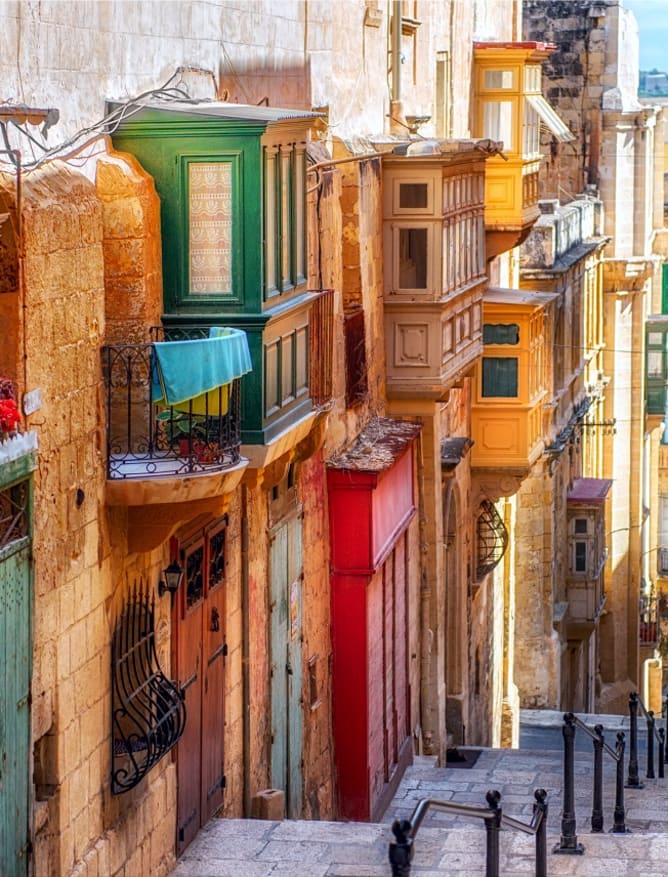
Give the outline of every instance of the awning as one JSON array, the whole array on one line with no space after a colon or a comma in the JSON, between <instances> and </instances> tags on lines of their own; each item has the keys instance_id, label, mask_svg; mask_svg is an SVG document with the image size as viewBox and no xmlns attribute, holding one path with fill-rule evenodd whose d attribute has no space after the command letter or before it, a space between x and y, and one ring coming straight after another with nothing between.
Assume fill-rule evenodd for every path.
<instances>
[{"instance_id":1,"label":"awning","mask_svg":"<svg viewBox=\"0 0 668 877\"><path fill-rule=\"evenodd\" d=\"M567 142L572 141L576 138L565 123L542 95L526 95L526 100L539 116L542 121L557 139L561 142Z\"/></svg>"},{"instance_id":2,"label":"awning","mask_svg":"<svg viewBox=\"0 0 668 877\"><path fill-rule=\"evenodd\" d=\"M567 503L591 503L598 504L604 502L613 483L611 479L593 478L580 478L574 480L572 486L567 495Z\"/></svg>"}]
</instances>

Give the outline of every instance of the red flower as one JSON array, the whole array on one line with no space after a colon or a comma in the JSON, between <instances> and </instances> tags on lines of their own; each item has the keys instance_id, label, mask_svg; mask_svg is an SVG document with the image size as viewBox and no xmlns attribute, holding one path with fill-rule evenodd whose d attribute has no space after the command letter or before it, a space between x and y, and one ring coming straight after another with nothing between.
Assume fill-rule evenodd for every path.
<instances>
[{"instance_id":1,"label":"red flower","mask_svg":"<svg viewBox=\"0 0 668 877\"><path fill-rule=\"evenodd\" d=\"M20 422L21 418L16 403L13 399L0 399L0 433L13 432Z\"/></svg>"}]
</instances>

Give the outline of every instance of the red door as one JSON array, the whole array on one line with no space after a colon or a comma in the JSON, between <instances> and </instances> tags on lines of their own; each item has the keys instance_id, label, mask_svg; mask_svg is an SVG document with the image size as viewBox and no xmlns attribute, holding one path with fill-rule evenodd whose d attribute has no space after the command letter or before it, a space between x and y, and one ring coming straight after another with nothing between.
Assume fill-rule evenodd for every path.
<instances>
[{"instance_id":1,"label":"red door","mask_svg":"<svg viewBox=\"0 0 668 877\"><path fill-rule=\"evenodd\" d=\"M186 727L177 747L177 854L181 853L194 837L199 829L222 806L225 782L223 737L224 719L224 660L227 652L224 633L225 545L226 519L221 519L183 543L180 553L185 572L185 579L176 599L177 624L176 631L176 664L179 683L185 695Z\"/></svg>"}]
</instances>

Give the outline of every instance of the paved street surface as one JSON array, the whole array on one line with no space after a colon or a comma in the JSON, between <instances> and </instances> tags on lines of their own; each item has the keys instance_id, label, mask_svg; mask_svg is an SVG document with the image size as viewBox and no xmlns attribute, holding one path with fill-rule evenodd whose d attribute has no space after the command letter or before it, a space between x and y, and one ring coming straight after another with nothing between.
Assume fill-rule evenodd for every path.
<instances>
[{"instance_id":1,"label":"paved street surface","mask_svg":"<svg viewBox=\"0 0 668 877\"><path fill-rule=\"evenodd\" d=\"M504 812L528 823L531 817L534 788L544 787L549 795L548 850L560 842L562 777L560 713L523 713L521 741L521 750L482 750L473 768L436 768L432 758L417 758L403 780L381 824L213 819L185 852L173 874L177 877L356 877L389 877L388 845L392 837L389 825L395 817L409 817L421 797L484 805L486 791L491 788L500 790ZM639 759L644 789L625 790L629 835L606 833L612 824L615 788L614 764L606 757L604 771L605 834L589 834L591 809L591 750L581 739L587 736L578 731L575 760L577 834L586 851L583 856L548 855L549 875L668 877L668 779L644 780L645 759ZM415 877L433 877L445 875L484 875L485 832L482 824L440 812L429 812L417 836L412 873ZM501 874L505 877L534 874L534 838L505 829L501 835ZM616 729L628 730L628 719L595 716L590 724L601 722L606 729L606 742L614 745Z\"/></svg>"}]
</instances>

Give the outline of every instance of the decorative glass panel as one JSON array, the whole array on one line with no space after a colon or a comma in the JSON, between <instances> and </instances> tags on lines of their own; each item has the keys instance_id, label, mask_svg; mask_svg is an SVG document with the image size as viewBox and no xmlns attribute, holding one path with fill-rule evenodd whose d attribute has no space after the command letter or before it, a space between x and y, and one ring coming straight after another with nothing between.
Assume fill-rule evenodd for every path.
<instances>
[{"instance_id":1,"label":"decorative glass panel","mask_svg":"<svg viewBox=\"0 0 668 877\"><path fill-rule=\"evenodd\" d=\"M209 541L209 588L212 588L224 580L225 570L225 542L226 528L224 525L221 529L211 535Z\"/></svg>"},{"instance_id":2,"label":"decorative glass panel","mask_svg":"<svg viewBox=\"0 0 668 877\"><path fill-rule=\"evenodd\" d=\"M187 587L186 596L188 609L202 599L203 595L203 586L204 582L203 571L204 547L201 545L188 555L186 563L186 583Z\"/></svg>"},{"instance_id":3,"label":"decorative glass panel","mask_svg":"<svg viewBox=\"0 0 668 877\"><path fill-rule=\"evenodd\" d=\"M483 327L483 344L504 344L515 345L519 343L519 324L493 324L485 323Z\"/></svg>"},{"instance_id":4,"label":"decorative glass panel","mask_svg":"<svg viewBox=\"0 0 668 877\"><path fill-rule=\"evenodd\" d=\"M218 294L232 290L232 168L228 162L210 163L189 163L189 287L192 294Z\"/></svg>"},{"instance_id":5,"label":"decorative glass panel","mask_svg":"<svg viewBox=\"0 0 668 877\"><path fill-rule=\"evenodd\" d=\"M498 141L503 141L504 149L508 151L513 150L513 103L509 101L486 101L484 105L483 126L483 137Z\"/></svg>"},{"instance_id":6,"label":"decorative glass panel","mask_svg":"<svg viewBox=\"0 0 668 877\"><path fill-rule=\"evenodd\" d=\"M399 232L399 289L426 289L427 285L427 229L423 228L418 229L402 228Z\"/></svg>"},{"instance_id":7,"label":"decorative glass panel","mask_svg":"<svg viewBox=\"0 0 668 877\"><path fill-rule=\"evenodd\" d=\"M647 373L648 377L663 377L663 351L649 350L647 354Z\"/></svg>"},{"instance_id":8,"label":"decorative glass panel","mask_svg":"<svg viewBox=\"0 0 668 877\"><path fill-rule=\"evenodd\" d=\"M482 368L482 397L518 397L518 359L513 357L483 357Z\"/></svg>"},{"instance_id":9,"label":"decorative glass panel","mask_svg":"<svg viewBox=\"0 0 668 877\"><path fill-rule=\"evenodd\" d=\"M512 70L485 70L484 77L484 87L490 89L513 89L514 76Z\"/></svg>"}]
</instances>

